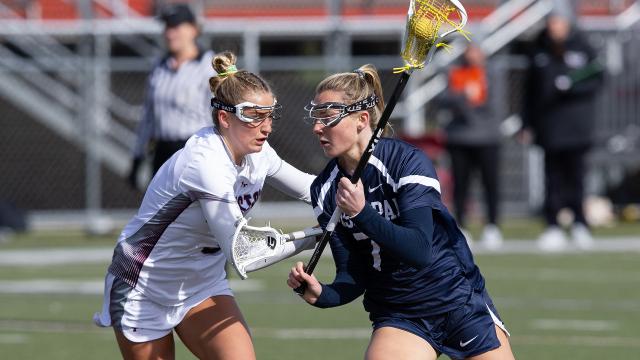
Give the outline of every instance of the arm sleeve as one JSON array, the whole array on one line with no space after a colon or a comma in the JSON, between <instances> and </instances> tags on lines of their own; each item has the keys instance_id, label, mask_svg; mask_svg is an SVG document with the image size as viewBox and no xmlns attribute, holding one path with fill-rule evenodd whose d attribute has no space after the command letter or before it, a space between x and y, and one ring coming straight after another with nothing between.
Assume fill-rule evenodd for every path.
<instances>
[{"instance_id":1,"label":"arm sleeve","mask_svg":"<svg viewBox=\"0 0 640 360\"><path fill-rule=\"evenodd\" d=\"M282 192L292 197L310 204L311 203L310 190L311 184L316 177L301 171L284 161L282 163L278 170L276 170L274 174L267 178L267 183Z\"/></svg>"},{"instance_id":2,"label":"arm sleeve","mask_svg":"<svg viewBox=\"0 0 640 360\"><path fill-rule=\"evenodd\" d=\"M196 198L200 205L209 230L229 261L231 257L231 242L238 222L243 216L234 195L233 186L235 179L232 174L214 163L205 161L205 159L216 159L213 155L208 157L202 153L199 158L190 163L181 178L181 185L191 196Z\"/></svg>"},{"instance_id":3,"label":"arm sleeve","mask_svg":"<svg viewBox=\"0 0 640 360\"><path fill-rule=\"evenodd\" d=\"M361 284L365 265L358 259L354 249L344 240L346 236L337 229L332 235L331 243L330 243L336 269L336 275L332 284L322 284L322 292L313 306L320 308L327 308L334 307L349 303L357 298L364 293L364 288Z\"/></svg>"},{"instance_id":4,"label":"arm sleeve","mask_svg":"<svg viewBox=\"0 0 640 360\"><path fill-rule=\"evenodd\" d=\"M215 238L226 257L228 262L231 258L231 244L238 221L242 218L242 214L236 202L232 203L223 199L214 199L206 196L199 199L200 204L210 232Z\"/></svg>"},{"instance_id":5,"label":"arm sleeve","mask_svg":"<svg viewBox=\"0 0 640 360\"><path fill-rule=\"evenodd\" d=\"M419 269L427 267L431 262L431 246L433 238L433 222L432 209L428 207L421 207L403 212L399 219L399 223L395 224L378 214L371 206L365 205L364 209L356 216L351 219L365 234L371 238L383 248L399 260Z\"/></svg>"}]
</instances>

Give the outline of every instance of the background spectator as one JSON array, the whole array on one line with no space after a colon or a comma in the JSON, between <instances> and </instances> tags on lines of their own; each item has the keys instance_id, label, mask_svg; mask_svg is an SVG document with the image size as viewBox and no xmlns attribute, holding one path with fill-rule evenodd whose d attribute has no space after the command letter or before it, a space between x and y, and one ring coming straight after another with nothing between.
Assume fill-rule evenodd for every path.
<instances>
[{"instance_id":1,"label":"background spectator","mask_svg":"<svg viewBox=\"0 0 640 360\"><path fill-rule=\"evenodd\" d=\"M585 156L593 142L595 103L595 96L602 83L602 68L595 59L596 53L573 24L569 13L559 8L548 17L546 27L536 40L529 55L530 61L530 68L527 81L523 118L525 129L525 138L532 138L544 151L545 188L544 215L547 227L539 239L539 245L542 249L551 251L563 249L567 242L565 234L558 225L557 216L560 210L565 207L570 208L574 215L574 222L571 228L571 235L577 246L584 248L589 247L593 240L583 212L583 183L585 176Z\"/></svg>"},{"instance_id":2,"label":"background spectator","mask_svg":"<svg viewBox=\"0 0 640 360\"><path fill-rule=\"evenodd\" d=\"M153 143L153 176L170 156L183 147L187 139L200 128L211 125L211 112L209 102L211 96L207 79L215 74L211 66L213 51L206 51L197 45L196 40L200 32L195 16L187 4L176 4L165 8L160 17L165 24L164 37L168 53L158 61L149 75L142 118L137 131L137 137L129 179L130 184L135 187L137 184L138 170L147 151L147 144Z\"/></svg>"},{"instance_id":3,"label":"background spectator","mask_svg":"<svg viewBox=\"0 0 640 360\"><path fill-rule=\"evenodd\" d=\"M487 222L481 236L481 243L490 248L500 247L503 240L498 224L499 182L499 157L501 137L499 129L499 118L494 87L490 85L485 62L485 55L478 44L470 43L465 51L461 64L452 68L449 74L449 84L447 92L441 97L440 105L449 112L449 121L445 126L447 137L447 148L450 155L453 175L455 215L460 226L465 227L468 195L472 177L475 171L479 171L484 191L484 199L486 204Z\"/></svg>"}]
</instances>

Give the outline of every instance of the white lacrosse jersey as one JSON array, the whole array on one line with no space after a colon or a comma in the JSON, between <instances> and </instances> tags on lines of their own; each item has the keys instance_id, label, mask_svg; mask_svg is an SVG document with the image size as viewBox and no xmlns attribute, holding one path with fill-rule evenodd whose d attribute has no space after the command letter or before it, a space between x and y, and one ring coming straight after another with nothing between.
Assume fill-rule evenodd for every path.
<instances>
[{"instance_id":1,"label":"white lacrosse jersey","mask_svg":"<svg viewBox=\"0 0 640 360\"><path fill-rule=\"evenodd\" d=\"M125 226L117 242L110 267L108 271L157 303L169 306L181 304L188 298L226 278L224 266L237 221L249 211L260 197L265 179L277 175L279 171L291 175L291 169L295 170L295 183L286 193L310 203L309 189L314 177L295 169L281 159L266 141L260 152L247 155L239 166L234 163L218 131L212 126L200 130L189 139L183 149L175 153L159 170L149 185L137 215Z\"/></svg>"}]
</instances>

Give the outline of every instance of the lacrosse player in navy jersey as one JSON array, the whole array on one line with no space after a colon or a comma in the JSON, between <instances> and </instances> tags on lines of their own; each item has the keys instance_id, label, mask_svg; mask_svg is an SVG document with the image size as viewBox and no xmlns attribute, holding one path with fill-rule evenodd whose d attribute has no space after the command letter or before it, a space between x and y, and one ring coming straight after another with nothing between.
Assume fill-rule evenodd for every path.
<instances>
[{"instance_id":1,"label":"lacrosse player in navy jersey","mask_svg":"<svg viewBox=\"0 0 640 360\"><path fill-rule=\"evenodd\" d=\"M337 270L333 284L320 284L314 276L305 273L303 263L299 261L291 270L287 283L294 289L306 282L307 286L302 298L310 304L322 308L341 306L364 294L363 304L372 321L373 331L365 359L435 359L442 353L454 359L513 359L507 332L485 288L485 283L462 233L441 200L440 185L432 163L421 150L401 141L383 137L376 146L359 182L354 185L349 179L369 141L384 108L380 79L373 65L366 65L351 73L341 73L330 76L317 85L315 98L306 109L324 153L332 159L311 186L312 203L320 224L325 227L337 205L344 212L329 242Z\"/></svg>"}]
</instances>

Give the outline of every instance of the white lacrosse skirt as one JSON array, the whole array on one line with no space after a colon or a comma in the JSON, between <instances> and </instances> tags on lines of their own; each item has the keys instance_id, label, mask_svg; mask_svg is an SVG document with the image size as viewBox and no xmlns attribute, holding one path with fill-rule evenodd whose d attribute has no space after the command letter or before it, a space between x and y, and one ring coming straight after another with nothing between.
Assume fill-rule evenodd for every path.
<instances>
[{"instance_id":1,"label":"white lacrosse skirt","mask_svg":"<svg viewBox=\"0 0 640 360\"><path fill-rule=\"evenodd\" d=\"M94 314L93 319L95 324L101 327L107 327L112 326L116 329L120 330L127 339L133 342L145 342L155 340L163 337L170 333L184 318L190 310L208 298L213 296L224 295L233 296L227 280L223 278L210 287L188 298L181 304L174 306L165 306L151 300L145 295L111 274L107 273L105 280L104 298L101 312Z\"/></svg>"}]
</instances>

